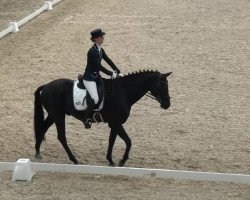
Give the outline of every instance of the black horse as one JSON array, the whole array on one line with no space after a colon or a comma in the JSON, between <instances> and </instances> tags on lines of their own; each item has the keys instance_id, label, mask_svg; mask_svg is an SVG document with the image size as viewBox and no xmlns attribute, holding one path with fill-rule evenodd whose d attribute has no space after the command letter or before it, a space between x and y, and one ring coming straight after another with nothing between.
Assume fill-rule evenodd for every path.
<instances>
[{"instance_id":1,"label":"black horse","mask_svg":"<svg viewBox=\"0 0 250 200\"><path fill-rule=\"evenodd\" d=\"M112 158L112 151L117 135L126 142L126 149L124 154L118 165L123 166L129 157L129 152L131 148L131 140L124 129L122 124L126 122L130 114L131 107L149 91L154 99L158 101L163 109L166 109L170 107L170 98L168 90L168 84L167 77L172 73L162 74L156 71L139 71L114 80L108 79L103 79L105 90L105 102L103 108L100 112L105 122L107 122L111 129L109 139L109 144L106 158L109 162L110 166L116 166ZM70 160L74 162L74 164L79 164L79 162L72 153L67 144L65 129L65 115L70 115L82 121L84 115L84 111L78 111L74 108L72 94L74 81L69 79L57 79L38 88L35 93L34 122L34 127L36 143L35 146L36 154L35 158L41 158L40 151L40 147L45 134L50 126L55 123L57 130L59 140L68 154ZM43 106L49 115L44 120L44 115Z\"/></svg>"}]
</instances>

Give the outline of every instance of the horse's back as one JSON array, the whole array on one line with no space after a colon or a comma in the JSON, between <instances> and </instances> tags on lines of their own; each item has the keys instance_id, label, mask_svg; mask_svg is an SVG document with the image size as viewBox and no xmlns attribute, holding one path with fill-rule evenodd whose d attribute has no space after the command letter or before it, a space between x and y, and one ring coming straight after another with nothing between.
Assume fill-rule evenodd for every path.
<instances>
[{"instance_id":1,"label":"horse's back","mask_svg":"<svg viewBox=\"0 0 250 200\"><path fill-rule=\"evenodd\" d=\"M41 94L41 100L43 105L47 111L52 110L61 110L64 106L66 102L65 101L72 93L73 85L74 81L69 79L63 78L62 78L50 82L44 85Z\"/></svg>"}]
</instances>

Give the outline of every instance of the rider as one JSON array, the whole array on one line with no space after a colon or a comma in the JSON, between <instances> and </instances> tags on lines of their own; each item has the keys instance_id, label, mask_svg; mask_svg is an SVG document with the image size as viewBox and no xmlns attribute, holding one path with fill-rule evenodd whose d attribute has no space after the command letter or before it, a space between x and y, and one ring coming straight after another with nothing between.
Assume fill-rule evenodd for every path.
<instances>
[{"instance_id":1,"label":"rider","mask_svg":"<svg viewBox=\"0 0 250 200\"><path fill-rule=\"evenodd\" d=\"M83 121L84 121L85 128L91 128L92 119L91 119L94 107L98 103L99 99L99 97L97 91L97 86L96 82L100 76L99 72L101 71L106 74L111 76L114 80L119 74L119 76L123 76L120 72L120 71L106 54L104 50L101 46L103 42L105 33L100 29L96 29L92 31L91 32L91 41L95 43L94 44L89 50L87 56L87 65L85 69L85 71L83 75L83 82L92 99L91 100L88 104ZM102 58L104 59L113 70L113 72L108 70L101 65L101 62Z\"/></svg>"}]
</instances>

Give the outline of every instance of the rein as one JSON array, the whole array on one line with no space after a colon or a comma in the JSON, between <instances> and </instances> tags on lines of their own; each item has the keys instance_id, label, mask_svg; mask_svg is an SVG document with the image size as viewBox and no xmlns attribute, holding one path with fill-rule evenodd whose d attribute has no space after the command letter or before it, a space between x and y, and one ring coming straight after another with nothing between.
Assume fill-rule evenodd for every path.
<instances>
[{"instance_id":1,"label":"rein","mask_svg":"<svg viewBox=\"0 0 250 200\"><path fill-rule=\"evenodd\" d=\"M151 93L146 93L145 95L151 98L160 102L162 101L159 97L157 98L150 94ZM171 99L173 97L167 96L166 99Z\"/></svg>"},{"instance_id":2,"label":"rein","mask_svg":"<svg viewBox=\"0 0 250 200\"><path fill-rule=\"evenodd\" d=\"M158 98L155 97L149 93L144 94L148 97L150 97L150 98L158 101Z\"/></svg>"}]
</instances>

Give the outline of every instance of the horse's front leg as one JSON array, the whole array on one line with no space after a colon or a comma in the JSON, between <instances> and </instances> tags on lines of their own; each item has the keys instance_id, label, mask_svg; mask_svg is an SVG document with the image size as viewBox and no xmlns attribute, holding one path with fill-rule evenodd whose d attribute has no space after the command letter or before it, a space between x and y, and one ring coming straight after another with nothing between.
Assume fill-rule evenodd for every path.
<instances>
[{"instance_id":1,"label":"horse's front leg","mask_svg":"<svg viewBox=\"0 0 250 200\"><path fill-rule=\"evenodd\" d=\"M122 125L120 125L118 131L118 135L119 135L121 139L123 139L126 145L126 149L124 154L123 159L120 160L118 166L124 166L124 165L129 158L129 153L132 145L131 140L127 134L125 130Z\"/></svg>"},{"instance_id":2,"label":"horse's front leg","mask_svg":"<svg viewBox=\"0 0 250 200\"><path fill-rule=\"evenodd\" d=\"M117 135L117 133L115 129L111 127L111 129L109 139L109 144L106 158L109 162L109 165L112 166L116 166L116 165L113 160L112 158L112 154L113 148Z\"/></svg>"}]
</instances>

